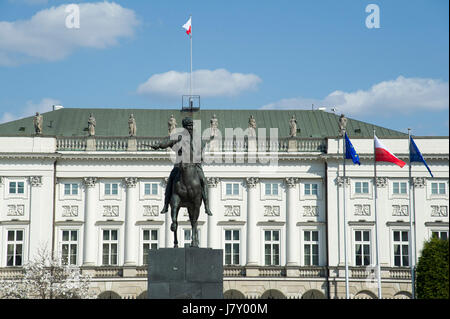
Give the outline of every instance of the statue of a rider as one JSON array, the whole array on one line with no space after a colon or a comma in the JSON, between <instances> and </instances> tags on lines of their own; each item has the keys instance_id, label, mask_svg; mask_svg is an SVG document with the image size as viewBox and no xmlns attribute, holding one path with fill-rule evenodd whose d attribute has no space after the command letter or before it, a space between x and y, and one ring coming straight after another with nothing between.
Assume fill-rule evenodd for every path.
<instances>
[{"instance_id":1,"label":"statue of a rider","mask_svg":"<svg viewBox=\"0 0 450 319\"><path fill-rule=\"evenodd\" d=\"M179 166L182 163L176 163L170 174L167 184L165 192L165 196L164 207L160 213L163 214L167 213L170 201L172 194L173 183L179 179ZM211 216L212 214L209 208L208 197L207 184L205 176L200 162L195 163L197 170L198 175L200 179L202 191L202 196L204 204L206 214ZM182 124L183 128L186 129L190 136L189 142L190 146L190 151L192 155L195 150L193 147L193 121L191 117L187 117L183 119ZM154 149L164 149L168 147L174 148L177 143L181 143L177 146L183 145L182 140L182 135L178 135L178 139L170 139L170 137L166 140L158 144L151 146ZM182 156L182 147L179 147L178 152L178 156Z\"/></svg>"}]
</instances>

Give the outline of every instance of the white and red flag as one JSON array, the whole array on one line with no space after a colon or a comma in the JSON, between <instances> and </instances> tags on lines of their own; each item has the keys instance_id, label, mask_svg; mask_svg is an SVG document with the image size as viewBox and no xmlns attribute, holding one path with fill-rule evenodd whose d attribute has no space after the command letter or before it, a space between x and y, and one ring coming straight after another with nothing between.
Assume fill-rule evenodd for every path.
<instances>
[{"instance_id":1,"label":"white and red flag","mask_svg":"<svg viewBox=\"0 0 450 319\"><path fill-rule=\"evenodd\" d=\"M182 26L186 31L187 34L190 35L191 35L191 16L188 21Z\"/></svg>"},{"instance_id":2,"label":"white and red flag","mask_svg":"<svg viewBox=\"0 0 450 319\"><path fill-rule=\"evenodd\" d=\"M378 139L374 134L375 154L375 161L388 162L394 163L402 168L406 163L398 158L387 149L382 142L378 140Z\"/></svg>"}]
</instances>

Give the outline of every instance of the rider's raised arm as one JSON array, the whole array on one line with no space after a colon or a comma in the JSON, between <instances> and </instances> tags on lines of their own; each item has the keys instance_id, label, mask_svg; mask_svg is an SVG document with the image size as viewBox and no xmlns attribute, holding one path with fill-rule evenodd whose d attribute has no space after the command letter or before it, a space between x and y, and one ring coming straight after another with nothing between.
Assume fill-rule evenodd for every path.
<instances>
[{"instance_id":1,"label":"rider's raised arm","mask_svg":"<svg viewBox=\"0 0 450 319\"><path fill-rule=\"evenodd\" d=\"M162 141L154 146L155 149L164 149L169 147L173 147L175 144L181 140L181 135L177 137L179 138L177 139L173 139L167 138Z\"/></svg>"}]
</instances>

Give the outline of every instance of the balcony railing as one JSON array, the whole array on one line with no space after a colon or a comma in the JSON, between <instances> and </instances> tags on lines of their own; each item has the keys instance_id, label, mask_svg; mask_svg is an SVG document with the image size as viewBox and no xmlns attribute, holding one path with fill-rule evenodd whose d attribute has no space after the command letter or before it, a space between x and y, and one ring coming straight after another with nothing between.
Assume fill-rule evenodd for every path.
<instances>
[{"instance_id":1,"label":"balcony railing","mask_svg":"<svg viewBox=\"0 0 450 319\"><path fill-rule=\"evenodd\" d=\"M305 266L289 267L290 270L295 270L295 275L288 275L287 267L281 266L258 266L252 268L253 273L252 277L277 278L287 277L308 278L326 278L328 273L327 267L321 266ZM123 267L119 266L100 266L96 267L91 267L87 268L93 278L119 278L123 277ZM382 267L382 279L406 281L411 279L411 272L409 268L395 267ZM225 265L223 269L223 274L224 278L243 278L248 277L247 272L247 266L233 266ZM373 268L367 267L349 267L349 277L353 279L358 279L365 280L374 276ZM21 278L23 275L23 268L19 267L4 267L0 269L0 280L12 280ZM136 267L135 278L147 278L148 270L148 266L145 265ZM329 270L343 270L343 267L330 267Z\"/></svg>"},{"instance_id":2,"label":"balcony railing","mask_svg":"<svg viewBox=\"0 0 450 319\"><path fill-rule=\"evenodd\" d=\"M268 138L260 140L256 139L253 143L246 138L242 139L231 139L215 140L206 146L206 151L241 152L253 151L272 152L319 152L326 153L327 149L327 141L323 138L291 138L281 137L283 138L273 139ZM151 147L165 139L167 137L105 137L97 136L93 137L81 136L73 136L71 137L57 137L56 140L57 151L131 151L154 151Z\"/></svg>"}]
</instances>

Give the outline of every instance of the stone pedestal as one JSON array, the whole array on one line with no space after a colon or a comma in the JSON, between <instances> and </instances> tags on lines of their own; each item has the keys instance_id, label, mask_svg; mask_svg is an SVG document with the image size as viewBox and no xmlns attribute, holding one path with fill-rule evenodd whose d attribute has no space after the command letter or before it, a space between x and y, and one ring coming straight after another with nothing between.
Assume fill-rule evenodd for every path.
<instances>
[{"instance_id":1,"label":"stone pedestal","mask_svg":"<svg viewBox=\"0 0 450 319\"><path fill-rule=\"evenodd\" d=\"M223 250L219 249L201 248L188 247L184 248L162 248L149 251L148 270L148 299L223 299Z\"/></svg>"}]
</instances>

